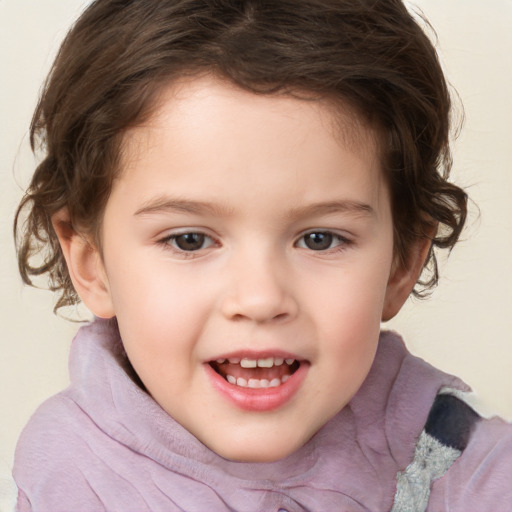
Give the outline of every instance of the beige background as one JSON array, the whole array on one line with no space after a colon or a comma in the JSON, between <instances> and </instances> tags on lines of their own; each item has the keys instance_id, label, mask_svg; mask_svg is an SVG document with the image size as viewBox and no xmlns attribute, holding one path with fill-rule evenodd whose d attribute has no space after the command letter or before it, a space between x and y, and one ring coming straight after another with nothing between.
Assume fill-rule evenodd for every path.
<instances>
[{"instance_id":1,"label":"beige background","mask_svg":"<svg viewBox=\"0 0 512 512\"><path fill-rule=\"evenodd\" d=\"M391 326L404 335L411 350L439 367L462 377L472 386L487 407L512 420L512 186L512 0L419 0L414 4L421 7L437 31L439 51L450 82L457 88L465 107L466 123L462 135L455 144L454 179L468 190L479 209L472 207L471 224L465 233L464 240L441 266L442 281L432 298L427 301L410 301ZM13 213L32 172L34 160L28 148L27 131L39 88L50 65L58 44L86 0L0 0L0 210L0 316L0 390L0 510L8 510L8 500L5 496L15 443L20 430L40 401L67 385L67 352L77 325L52 316L53 298L49 292L24 288L18 276L11 234Z\"/></svg>"}]
</instances>

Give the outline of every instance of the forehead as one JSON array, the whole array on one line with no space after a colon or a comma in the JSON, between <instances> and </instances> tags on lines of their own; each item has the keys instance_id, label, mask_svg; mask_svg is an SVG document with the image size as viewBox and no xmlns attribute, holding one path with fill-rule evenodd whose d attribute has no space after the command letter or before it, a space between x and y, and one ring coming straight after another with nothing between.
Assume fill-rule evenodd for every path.
<instances>
[{"instance_id":1,"label":"forehead","mask_svg":"<svg viewBox=\"0 0 512 512\"><path fill-rule=\"evenodd\" d=\"M159 202L162 195L171 194L176 198L223 203L224 210L237 208L247 215L260 215L256 205L261 206L260 193L267 197L265 209L279 205L284 211L283 196L290 210L317 203L348 201L372 204L372 209L378 210L383 188L388 190L381 174L379 134L350 108L342 103L312 97L304 94L257 94L243 90L213 75L189 80L183 80L163 88L147 121L127 132L124 141L121 172L114 185L113 193L119 186L138 201L138 209L151 202Z\"/></svg>"},{"instance_id":2,"label":"forehead","mask_svg":"<svg viewBox=\"0 0 512 512\"><path fill-rule=\"evenodd\" d=\"M163 85L155 96L149 109L151 113L143 122L126 131L122 140L122 157L121 170L129 168L139 153L151 148L161 128L174 126L179 133L191 123L196 123L196 128L203 130L208 126L213 129L217 117L221 115L224 120L229 112L233 115L230 120L234 127L255 121L258 117L268 122L268 113L274 111L274 120L298 120L301 125L312 129L320 124L338 143L355 151L371 151L380 161L383 148L381 131L347 102L340 98L324 98L307 91L295 91L270 94L259 94L241 89L230 81L211 74L196 77L179 79ZM308 106L306 109L297 109L298 102ZM197 125L197 119L202 119L202 126Z\"/></svg>"}]
</instances>

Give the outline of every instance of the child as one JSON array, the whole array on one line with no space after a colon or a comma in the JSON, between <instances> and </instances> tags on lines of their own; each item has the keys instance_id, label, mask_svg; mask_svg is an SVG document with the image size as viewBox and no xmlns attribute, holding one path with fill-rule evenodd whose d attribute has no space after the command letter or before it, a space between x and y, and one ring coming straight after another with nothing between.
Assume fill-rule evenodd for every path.
<instances>
[{"instance_id":1,"label":"child","mask_svg":"<svg viewBox=\"0 0 512 512\"><path fill-rule=\"evenodd\" d=\"M466 216L466 193L447 181L450 165L448 140L450 99L433 47L399 0L173 0L97 0L85 11L64 42L35 113L31 131L33 148L41 144L46 154L17 213L27 212L26 223L18 222L20 270L25 281L45 272L59 297L57 308L83 301L97 318L74 338L70 362L71 386L38 409L18 443L14 472L19 489L18 510L67 511L219 510L260 511L512 510L512 427L499 419L484 420L455 396L468 387L409 354L396 334L380 331L380 323L395 316L410 293L422 294L437 282L434 248L452 248L460 235Z\"/></svg>"}]
</instances>

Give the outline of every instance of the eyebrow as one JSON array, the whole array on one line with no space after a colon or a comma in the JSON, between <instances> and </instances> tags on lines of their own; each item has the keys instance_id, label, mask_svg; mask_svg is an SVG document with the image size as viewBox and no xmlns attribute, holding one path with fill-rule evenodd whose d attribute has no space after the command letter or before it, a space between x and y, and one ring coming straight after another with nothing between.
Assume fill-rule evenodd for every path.
<instances>
[{"instance_id":1,"label":"eyebrow","mask_svg":"<svg viewBox=\"0 0 512 512\"><path fill-rule=\"evenodd\" d=\"M176 198L162 197L158 197L147 202L135 212L135 216L151 214L170 213L176 212L181 213L201 215L220 216L218 217L227 216L233 211L230 209L214 203L187 200Z\"/></svg>"},{"instance_id":2,"label":"eyebrow","mask_svg":"<svg viewBox=\"0 0 512 512\"><path fill-rule=\"evenodd\" d=\"M158 197L147 202L135 212L134 216L171 213L177 212L179 213L225 217L233 213L232 209L214 203L165 197ZM291 218L300 218L304 217L342 213L346 213L359 216L375 216L375 210L368 204L361 202L349 200L340 200L317 203L292 209L287 216Z\"/></svg>"},{"instance_id":3,"label":"eyebrow","mask_svg":"<svg viewBox=\"0 0 512 512\"><path fill-rule=\"evenodd\" d=\"M368 204L361 202L349 200L342 200L338 201L333 201L318 203L293 209L289 215L293 218L298 218L310 216L342 213L346 213L361 216L375 216L375 210Z\"/></svg>"}]
</instances>

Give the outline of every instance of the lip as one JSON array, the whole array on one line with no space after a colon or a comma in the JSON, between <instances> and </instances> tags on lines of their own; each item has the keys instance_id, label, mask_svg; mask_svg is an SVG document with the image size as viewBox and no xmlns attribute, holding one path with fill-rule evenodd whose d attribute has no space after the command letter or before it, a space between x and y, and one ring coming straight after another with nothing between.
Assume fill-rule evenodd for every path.
<instances>
[{"instance_id":1,"label":"lip","mask_svg":"<svg viewBox=\"0 0 512 512\"><path fill-rule=\"evenodd\" d=\"M309 369L309 363L303 360L298 369L290 376L286 382L277 387L261 388L257 389L241 387L227 382L225 378L220 375L207 363L204 364L205 370L214 388L226 399L240 409L248 411L260 412L271 411L284 406L292 399L299 390L305 379ZM267 356L260 352L257 355L244 352L243 357L256 358L262 358ZM285 356L293 358L290 354L272 352L273 357L281 357ZM230 358L241 357L239 353L221 357Z\"/></svg>"},{"instance_id":2,"label":"lip","mask_svg":"<svg viewBox=\"0 0 512 512\"><path fill-rule=\"evenodd\" d=\"M262 359L270 357L280 358L287 359L294 359L298 361L303 361L303 359L292 353L284 351L278 350L257 351L245 350L243 351L239 351L222 354L216 356L211 360L221 359L225 359L236 358L240 359L244 358L253 359Z\"/></svg>"}]
</instances>

